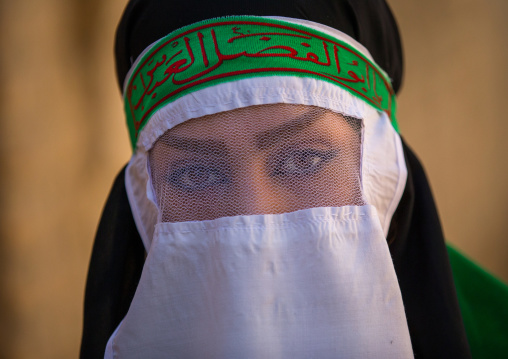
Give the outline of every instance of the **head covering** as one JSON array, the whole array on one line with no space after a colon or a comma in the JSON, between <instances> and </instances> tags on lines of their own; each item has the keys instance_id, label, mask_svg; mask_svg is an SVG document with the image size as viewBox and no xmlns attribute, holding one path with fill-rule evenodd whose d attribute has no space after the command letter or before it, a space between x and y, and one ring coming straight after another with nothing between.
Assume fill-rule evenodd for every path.
<instances>
[{"instance_id":1,"label":"head covering","mask_svg":"<svg viewBox=\"0 0 508 359\"><path fill-rule=\"evenodd\" d=\"M436 353L443 353L443 357L468 357L468 349L455 295L441 229L427 181L417 159L408 148L404 146L408 175L403 196L392 219L388 237L395 268L402 293L413 349L416 357L436 357ZM199 21L219 16L246 15L282 16L313 21L339 30L354 38L367 48L376 62L388 73L395 91L400 87L402 72L402 59L400 43L396 25L388 8L383 1L360 2L356 1L291 2L274 1L243 4L239 2L222 2L212 9L205 4L198 4L194 2L170 3L159 1L130 1L118 29L116 46L117 72L121 88L128 72L135 60L150 44L178 28ZM126 196L122 173L115 183L101 220L92 256L86 294L84 331L81 356L93 357L102 355L107 340L125 314L139 278L144 256L138 232L133 229L133 220Z\"/></svg>"},{"instance_id":2,"label":"head covering","mask_svg":"<svg viewBox=\"0 0 508 359\"><path fill-rule=\"evenodd\" d=\"M354 0L337 1L323 0L302 0L298 1L284 0L277 1L261 0L244 2L240 1L222 1L213 3L164 1L152 0L129 1L117 30L115 49L117 76L120 88L122 89L124 80L133 62L146 47L170 32L196 22L217 17L235 15L278 16L308 20L337 29L355 39L368 49L374 60L388 75L392 80L393 89L398 92L402 83L403 63L401 44L397 26L390 10L384 1Z\"/></svg>"}]
</instances>

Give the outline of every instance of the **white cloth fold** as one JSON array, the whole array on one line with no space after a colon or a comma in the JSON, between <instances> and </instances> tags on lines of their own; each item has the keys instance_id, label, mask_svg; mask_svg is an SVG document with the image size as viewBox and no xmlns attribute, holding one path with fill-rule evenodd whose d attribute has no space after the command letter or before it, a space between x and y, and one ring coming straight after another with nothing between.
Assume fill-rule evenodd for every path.
<instances>
[{"instance_id":1,"label":"white cloth fold","mask_svg":"<svg viewBox=\"0 0 508 359\"><path fill-rule=\"evenodd\" d=\"M108 343L106 358L369 358L413 358L412 350L400 292L386 241L374 206L333 208L315 208L284 214L229 217L200 222L158 223L138 288L128 313Z\"/></svg>"}]
</instances>

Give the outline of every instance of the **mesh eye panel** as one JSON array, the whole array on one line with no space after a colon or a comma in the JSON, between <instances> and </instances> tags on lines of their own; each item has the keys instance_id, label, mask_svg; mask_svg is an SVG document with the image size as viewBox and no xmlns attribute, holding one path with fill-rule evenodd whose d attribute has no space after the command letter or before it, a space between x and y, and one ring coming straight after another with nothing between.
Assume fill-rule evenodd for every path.
<instances>
[{"instance_id":1,"label":"mesh eye panel","mask_svg":"<svg viewBox=\"0 0 508 359\"><path fill-rule=\"evenodd\" d=\"M277 104L252 106L189 120L169 130L157 140L149 154L151 176L159 210L159 222L176 222L196 220L208 220L226 216L285 213L315 207L334 207L365 204L362 194L360 170L361 156L361 121L317 107L301 105Z\"/></svg>"}]
</instances>

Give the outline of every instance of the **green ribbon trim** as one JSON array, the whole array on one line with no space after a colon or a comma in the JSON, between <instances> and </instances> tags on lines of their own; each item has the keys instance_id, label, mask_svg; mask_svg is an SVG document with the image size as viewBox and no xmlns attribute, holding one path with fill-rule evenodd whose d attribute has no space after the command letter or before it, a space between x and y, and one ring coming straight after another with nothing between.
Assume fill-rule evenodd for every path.
<instances>
[{"instance_id":1,"label":"green ribbon trim","mask_svg":"<svg viewBox=\"0 0 508 359\"><path fill-rule=\"evenodd\" d=\"M124 94L125 109L132 145L135 149L138 134L153 113L163 106L191 92L220 83L253 77L278 76L299 76L320 79L341 87L379 110L385 111L391 118L393 125L397 129L395 117L396 100L390 81L379 67L350 45L322 32L300 25L278 20L246 16L234 16L203 21L175 31L160 40L141 58L126 85Z\"/></svg>"}]
</instances>

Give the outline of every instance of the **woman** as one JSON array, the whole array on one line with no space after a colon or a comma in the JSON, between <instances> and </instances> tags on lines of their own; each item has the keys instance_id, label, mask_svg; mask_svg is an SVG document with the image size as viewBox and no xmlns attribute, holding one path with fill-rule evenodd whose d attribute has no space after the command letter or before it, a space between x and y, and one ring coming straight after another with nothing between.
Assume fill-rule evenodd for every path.
<instances>
[{"instance_id":1,"label":"woman","mask_svg":"<svg viewBox=\"0 0 508 359\"><path fill-rule=\"evenodd\" d=\"M470 356L436 209L421 165L396 132L395 95L401 84L402 60L398 29L384 1L222 2L210 8L208 3L193 1L176 3L158 0L130 1L118 29L116 48L117 70L123 93L134 155L115 183L98 230L87 285L82 357L218 357L332 357L385 358L430 357L462 358Z\"/></svg>"}]
</instances>

